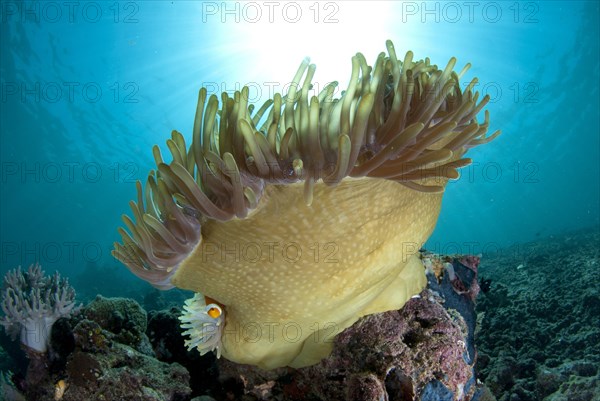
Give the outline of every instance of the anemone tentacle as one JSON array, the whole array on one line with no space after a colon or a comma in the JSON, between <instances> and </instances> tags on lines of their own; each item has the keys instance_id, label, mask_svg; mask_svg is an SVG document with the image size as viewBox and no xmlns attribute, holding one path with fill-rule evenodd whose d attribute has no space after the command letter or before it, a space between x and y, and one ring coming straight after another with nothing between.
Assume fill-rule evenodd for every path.
<instances>
[{"instance_id":1,"label":"anemone tentacle","mask_svg":"<svg viewBox=\"0 0 600 401\"><path fill-rule=\"evenodd\" d=\"M311 204L314 184L320 180L333 187L346 177L371 177L392 180L418 191L433 192L443 191L445 180L458 177L457 169L470 163L470 159L462 158L467 149L491 141L500 131L486 137L489 122L487 110L482 124L475 117L489 101L487 94L480 101L478 92L473 93L476 78L461 92L459 81L469 68L469 63L458 73L453 70L457 61L453 57L442 71L426 60L413 61L413 52L407 52L403 61L398 60L392 41L387 41L388 55L379 54L374 67L368 66L361 52L352 58L352 71L348 86L339 98L332 98L338 82L327 85L318 95L308 97L316 67L306 59L302 61L285 96L278 94L268 100L254 113L254 106L248 104L249 89L245 87L230 97L224 93L220 104L215 94L209 97L205 88L200 88L191 146L187 146L182 134L174 130L167 144L173 161L165 163L158 147L152 149L158 170L150 172L144 189L137 183L138 201L131 204L135 222L125 216L124 221L129 233L121 229L123 244L116 243L113 254L128 266L133 273L161 288L166 288L174 267L201 241L200 228L204 219L224 221L244 217L259 204L265 185L305 181L305 203Z\"/></svg>"},{"instance_id":2,"label":"anemone tentacle","mask_svg":"<svg viewBox=\"0 0 600 401\"><path fill-rule=\"evenodd\" d=\"M282 366L302 367L317 362L331 350L330 339L364 315L400 308L412 295L419 294L426 282L422 264L415 255L435 227L446 182L459 176L458 170L472 161L464 156L468 149L492 141L500 132L487 135L490 114L485 110L483 122L476 118L491 99L474 91L477 78L461 89L460 81L471 66L468 63L457 73L455 57L441 70L428 59L416 60L410 51L399 61L392 43L387 41L387 53L380 53L372 67L359 52L352 59L352 70L346 89L336 98L337 82L332 82L317 93L312 89L316 67L307 59L302 60L285 95L277 93L258 108L248 102L248 86L233 94L209 95L205 88L200 89L190 144L175 130L167 141L171 161L164 159L158 146L152 148L156 169L150 172L145 184L137 182L137 200L129 202L134 218L123 216L122 244L116 243L113 254L136 275L162 290L176 286L197 293L187 304L181 319L189 339L186 344L202 353L213 350L236 362L255 364L266 369ZM238 336L240 328L269 326L269 335L250 339ZM303 334L295 341L288 341L287 332L272 333L270 328L285 327L295 324ZM295 260L284 252L273 252L276 246L285 251L290 244L306 253ZM333 261L317 251L337 251Z\"/></svg>"}]
</instances>

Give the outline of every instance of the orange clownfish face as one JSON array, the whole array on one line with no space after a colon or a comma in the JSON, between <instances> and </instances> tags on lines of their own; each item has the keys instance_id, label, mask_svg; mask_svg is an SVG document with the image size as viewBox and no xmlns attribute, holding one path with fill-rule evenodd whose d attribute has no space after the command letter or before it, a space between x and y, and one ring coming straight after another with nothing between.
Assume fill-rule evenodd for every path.
<instances>
[{"instance_id":1,"label":"orange clownfish face","mask_svg":"<svg viewBox=\"0 0 600 401\"><path fill-rule=\"evenodd\" d=\"M221 309L217 307L211 307L207 312L207 314L211 317L215 319L221 316Z\"/></svg>"}]
</instances>

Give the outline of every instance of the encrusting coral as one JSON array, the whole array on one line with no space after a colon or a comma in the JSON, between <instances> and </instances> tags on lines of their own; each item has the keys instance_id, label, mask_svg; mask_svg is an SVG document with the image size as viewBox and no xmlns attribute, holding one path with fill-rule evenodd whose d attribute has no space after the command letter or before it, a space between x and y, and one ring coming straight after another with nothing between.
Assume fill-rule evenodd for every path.
<instances>
[{"instance_id":1,"label":"encrusting coral","mask_svg":"<svg viewBox=\"0 0 600 401\"><path fill-rule=\"evenodd\" d=\"M45 276L40 264L31 264L26 272L22 272L20 267L7 272L4 278L4 287L2 293L2 309L5 315L0 321L7 333L14 339L19 335L21 343L25 346L27 351L42 353L47 351L49 337L52 326L59 318L69 316L75 307L75 292L66 278L61 278L58 272L51 276Z\"/></svg>"},{"instance_id":2,"label":"encrusting coral","mask_svg":"<svg viewBox=\"0 0 600 401\"><path fill-rule=\"evenodd\" d=\"M312 82L316 67L306 59L302 62L285 96L277 94L256 111L248 102L248 87L233 95L208 96L205 88L200 90L191 146L187 146L182 134L174 130L167 144L173 160L166 163L157 145L152 149L158 170L150 172L144 189L139 181L137 202L130 202L135 220L123 218L128 231L120 229L124 244L115 244L114 256L126 264L133 273L159 288L181 287L201 294L182 317L193 345L203 352L215 349L230 360L271 368L288 365L298 367L316 363L331 351L331 338L364 315L397 309L426 285L424 270L416 253L435 227L446 181L458 177L457 169L471 162L462 156L471 147L491 141L499 132L487 137L489 114L480 124L475 117L490 99L473 92L475 78L462 91L459 84L469 65L456 73L454 57L442 71L427 59L414 62L412 51L399 61L392 43L387 41L387 55L381 52L372 68L360 52L352 58L352 71L348 88L335 98L337 82L330 83L319 93L312 93Z\"/></svg>"}]
</instances>

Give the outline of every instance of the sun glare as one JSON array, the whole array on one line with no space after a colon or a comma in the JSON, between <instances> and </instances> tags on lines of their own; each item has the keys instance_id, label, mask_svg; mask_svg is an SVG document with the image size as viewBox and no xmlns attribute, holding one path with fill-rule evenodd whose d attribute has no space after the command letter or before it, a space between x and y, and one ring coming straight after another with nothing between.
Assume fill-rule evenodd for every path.
<instances>
[{"instance_id":1,"label":"sun glare","mask_svg":"<svg viewBox=\"0 0 600 401\"><path fill-rule=\"evenodd\" d=\"M202 15L205 22L204 29L209 31L212 47L220 56L229 60L226 67L216 74L230 77L227 81L236 83L220 90L232 91L249 83L252 101L261 101L286 88L304 56L317 65L313 88L317 91L333 80L338 80L341 87L345 87L351 72L351 58L359 50L364 54L369 64L373 63L379 52L384 52L386 39L404 42L411 34L407 26L393 20L397 3L389 1L358 2L252 2L206 3L202 6ZM402 48L398 51L402 54L408 49Z\"/></svg>"}]
</instances>

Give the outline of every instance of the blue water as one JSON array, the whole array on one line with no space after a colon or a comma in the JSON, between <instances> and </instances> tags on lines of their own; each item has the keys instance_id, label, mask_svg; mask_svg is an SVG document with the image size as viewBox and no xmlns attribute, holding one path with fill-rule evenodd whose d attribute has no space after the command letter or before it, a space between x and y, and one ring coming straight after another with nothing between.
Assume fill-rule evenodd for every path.
<instances>
[{"instance_id":1,"label":"blue water","mask_svg":"<svg viewBox=\"0 0 600 401\"><path fill-rule=\"evenodd\" d=\"M427 245L435 251L476 253L573 229L599 225L599 27L597 2L363 2L297 3L272 10L271 17L266 3L176 2L77 2L1 2L1 85L0 156L1 160L0 229L0 271L39 260L46 270L58 269L73 275L86 265L117 266L110 254L122 213L129 213L127 202L135 196L134 180L143 179L153 166L151 147L156 142L162 146L173 128L190 137L199 86L204 85L217 92L234 90L249 82L257 100L290 81L299 62L307 55L317 64L316 83L338 79L343 87L350 77L350 58L360 50L371 64L378 53L385 50L385 39L392 39L400 56L411 49L417 58L429 57L442 68L451 56L457 57L459 67L470 61L473 66L466 77L479 76L481 91L490 94L491 131L501 129L504 133L492 143L469 152L476 164L463 170L461 179L448 185L438 226Z\"/></svg>"}]
</instances>

